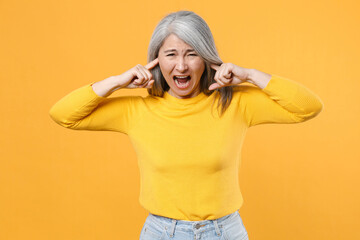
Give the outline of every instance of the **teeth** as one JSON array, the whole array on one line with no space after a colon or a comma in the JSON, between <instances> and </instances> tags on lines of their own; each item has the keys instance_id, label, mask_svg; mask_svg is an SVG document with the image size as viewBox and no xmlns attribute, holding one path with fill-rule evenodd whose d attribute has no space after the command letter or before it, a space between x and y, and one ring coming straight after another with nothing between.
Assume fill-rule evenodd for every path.
<instances>
[{"instance_id":1,"label":"teeth","mask_svg":"<svg viewBox=\"0 0 360 240\"><path fill-rule=\"evenodd\" d=\"M176 79L175 81L178 86L184 87L188 85L189 83L189 81L188 81L185 83L179 83Z\"/></svg>"},{"instance_id":2,"label":"teeth","mask_svg":"<svg viewBox=\"0 0 360 240\"><path fill-rule=\"evenodd\" d=\"M189 77L190 76L174 76L174 78L185 79Z\"/></svg>"}]
</instances>

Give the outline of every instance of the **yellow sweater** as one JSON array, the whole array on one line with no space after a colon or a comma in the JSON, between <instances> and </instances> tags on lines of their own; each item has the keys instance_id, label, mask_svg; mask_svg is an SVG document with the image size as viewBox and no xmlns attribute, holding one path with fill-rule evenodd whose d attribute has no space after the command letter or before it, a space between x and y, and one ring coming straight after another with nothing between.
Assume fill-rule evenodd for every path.
<instances>
[{"instance_id":1,"label":"yellow sweater","mask_svg":"<svg viewBox=\"0 0 360 240\"><path fill-rule=\"evenodd\" d=\"M195 221L216 219L232 213L241 207L243 200L239 187L238 176L242 144L247 130L250 126L267 123L296 123L305 121L314 117L320 112L323 106L322 101L313 93L301 84L279 76L273 75L266 88L262 89L255 86L241 85L235 88L231 104L221 118L217 113L215 104L211 112L215 92L209 97L202 93L193 98L179 99L165 92L164 97L156 97L126 96L107 98L98 96L92 89L91 84L82 87L70 93L55 104L50 111L50 116L59 124L68 128L80 130L94 130L117 131L128 135L137 154L141 180L141 185L139 201L144 208L153 214L181 220Z\"/></svg>"}]
</instances>

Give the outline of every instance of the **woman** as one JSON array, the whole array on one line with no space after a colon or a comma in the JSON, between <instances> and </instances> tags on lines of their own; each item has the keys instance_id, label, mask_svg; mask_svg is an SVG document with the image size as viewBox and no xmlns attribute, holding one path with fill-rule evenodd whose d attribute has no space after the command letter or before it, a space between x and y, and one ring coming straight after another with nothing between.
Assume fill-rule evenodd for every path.
<instances>
[{"instance_id":1,"label":"woman","mask_svg":"<svg viewBox=\"0 0 360 240\"><path fill-rule=\"evenodd\" d=\"M148 53L148 62L146 66L138 65L120 75L89 84L70 93L55 104L50 111L50 115L56 122L65 127L80 130L98 130L117 131L129 135L137 154L141 179L140 204L150 212L141 231L140 239L225 239L229 240L248 239L248 235L238 211L244 202L238 184L238 169L240 165L240 153L246 130L251 126L267 123L299 123L315 117L321 110L323 105L320 99L303 85L282 77L265 73L255 69L246 69L231 63L223 63L218 55L211 32L205 21L193 12L180 11L168 15L160 21L151 38ZM124 96L113 98L107 98L112 92L124 88L147 88L149 95L145 97L135 96ZM240 84L248 81L251 85Z\"/></svg>"}]
</instances>

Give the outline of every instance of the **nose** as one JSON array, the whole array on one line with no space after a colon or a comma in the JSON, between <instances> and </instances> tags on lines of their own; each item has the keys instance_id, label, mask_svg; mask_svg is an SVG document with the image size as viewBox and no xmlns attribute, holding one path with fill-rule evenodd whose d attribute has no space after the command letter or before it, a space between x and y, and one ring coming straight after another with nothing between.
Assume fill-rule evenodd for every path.
<instances>
[{"instance_id":1,"label":"nose","mask_svg":"<svg viewBox=\"0 0 360 240\"><path fill-rule=\"evenodd\" d=\"M186 61L183 57L179 57L176 64L176 70L180 72L185 72L188 68L187 62Z\"/></svg>"}]
</instances>

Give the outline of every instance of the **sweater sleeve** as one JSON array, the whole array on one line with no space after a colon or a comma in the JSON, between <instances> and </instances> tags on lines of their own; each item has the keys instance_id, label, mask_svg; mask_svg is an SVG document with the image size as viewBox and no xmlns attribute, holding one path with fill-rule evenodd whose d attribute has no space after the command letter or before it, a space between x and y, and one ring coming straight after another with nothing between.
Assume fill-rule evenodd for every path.
<instances>
[{"instance_id":1,"label":"sweater sleeve","mask_svg":"<svg viewBox=\"0 0 360 240\"><path fill-rule=\"evenodd\" d=\"M92 83L73 91L61 99L52 106L49 113L51 117L55 122L64 127L77 130L119 131L126 134L136 120L138 115L138 111L135 102L141 101L141 97L137 96L124 96L109 98L99 96L92 90Z\"/></svg>"},{"instance_id":2,"label":"sweater sleeve","mask_svg":"<svg viewBox=\"0 0 360 240\"><path fill-rule=\"evenodd\" d=\"M301 84L286 78L281 77L273 74L271 79L267 86L263 89L253 86L244 86L241 91L243 93L240 98L240 106L242 106L244 117L248 127L254 126L259 124L272 123L297 123L306 121L313 118L321 112L323 105L321 99L307 88Z\"/></svg>"}]
</instances>

